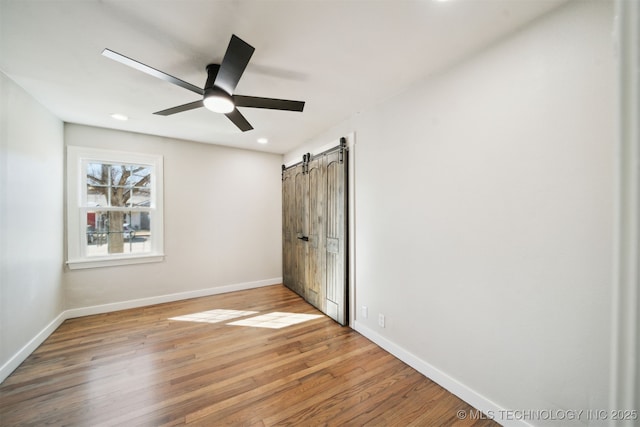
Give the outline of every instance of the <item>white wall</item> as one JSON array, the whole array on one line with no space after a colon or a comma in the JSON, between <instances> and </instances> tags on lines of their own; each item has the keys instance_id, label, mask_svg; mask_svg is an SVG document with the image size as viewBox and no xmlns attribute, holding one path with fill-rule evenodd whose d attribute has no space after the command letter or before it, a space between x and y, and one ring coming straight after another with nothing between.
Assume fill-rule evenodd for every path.
<instances>
[{"instance_id":1,"label":"white wall","mask_svg":"<svg viewBox=\"0 0 640 427\"><path fill-rule=\"evenodd\" d=\"M65 124L65 144L164 155L164 182L165 218L164 237L166 258L164 262L120 267L108 267L84 270L65 271L64 278L67 289L67 308L76 309L139 300L152 302L155 297L175 294L184 297L235 289L239 287L281 282L281 156L159 137L70 124Z\"/></svg>"},{"instance_id":2,"label":"white wall","mask_svg":"<svg viewBox=\"0 0 640 427\"><path fill-rule=\"evenodd\" d=\"M497 409L518 410L608 409L614 200L615 87L612 3L584 1L571 3L460 64L415 85L411 90L373 109L354 116L284 158L288 162L319 143L356 131L355 185L356 329L393 351L474 404L500 418ZM386 315L386 328L377 326L378 312ZM368 305L369 318L361 318L359 308ZM587 423L586 413L574 424Z\"/></svg>"},{"instance_id":3,"label":"white wall","mask_svg":"<svg viewBox=\"0 0 640 427\"><path fill-rule=\"evenodd\" d=\"M63 124L6 76L0 72L0 382L22 361L16 355L22 351L27 354L34 349L46 335L40 336L41 331L57 327L56 320L64 309L64 290L61 282L63 263L63 166L64 161Z\"/></svg>"}]
</instances>

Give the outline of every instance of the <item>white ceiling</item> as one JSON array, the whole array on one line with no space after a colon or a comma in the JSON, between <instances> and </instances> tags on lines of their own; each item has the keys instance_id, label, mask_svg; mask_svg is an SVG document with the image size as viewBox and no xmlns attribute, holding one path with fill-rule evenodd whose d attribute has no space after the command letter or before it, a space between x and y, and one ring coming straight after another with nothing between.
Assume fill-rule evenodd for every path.
<instances>
[{"instance_id":1,"label":"white ceiling","mask_svg":"<svg viewBox=\"0 0 640 427\"><path fill-rule=\"evenodd\" d=\"M348 117L407 89L412 83L442 69L484 47L566 1L557 0L379 0L0 0L0 69L60 119L69 122L278 153L285 153ZM227 118L202 108L166 117L151 114L156 111L197 100L198 95L101 56L102 49L108 48L203 88L207 64L220 62L233 33L257 49L236 89L237 94L307 101L302 113L239 108L255 129L242 134ZM111 113L123 113L131 118L124 123L110 118ZM270 138L267 145L256 144L257 137Z\"/></svg>"}]
</instances>

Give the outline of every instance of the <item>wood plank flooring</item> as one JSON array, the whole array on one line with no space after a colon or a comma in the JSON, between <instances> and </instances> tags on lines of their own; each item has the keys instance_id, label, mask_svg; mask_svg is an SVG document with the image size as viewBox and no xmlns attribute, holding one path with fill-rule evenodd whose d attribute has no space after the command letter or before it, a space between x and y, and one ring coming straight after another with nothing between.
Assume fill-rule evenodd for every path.
<instances>
[{"instance_id":1,"label":"wood plank flooring","mask_svg":"<svg viewBox=\"0 0 640 427\"><path fill-rule=\"evenodd\" d=\"M240 425L339 426L495 426L492 421L467 418L458 420L457 411L472 414L473 408L354 331L327 318L283 285L262 288L67 320L11 375L0 386L0 425L151 426L199 425L206 426ZM249 319L255 324L265 313L271 316L258 326L229 325ZM311 318L273 313L318 315ZM219 320L230 315L240 316L229 320Z\"/></svg>"}]
</instances>

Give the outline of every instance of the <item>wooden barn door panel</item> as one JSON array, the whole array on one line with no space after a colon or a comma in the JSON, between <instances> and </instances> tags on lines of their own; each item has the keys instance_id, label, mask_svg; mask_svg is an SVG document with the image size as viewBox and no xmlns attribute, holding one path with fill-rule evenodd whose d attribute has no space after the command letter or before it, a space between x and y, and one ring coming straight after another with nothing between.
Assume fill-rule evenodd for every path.
<instances>
[{"instance_id":1,"label":"wooden barn door panel","mask_svg":"<svg viewBox=\"0 0 640 427\"><path fill-rule=\"evenodd\" d=\"M326 156L326 239L326 292L325 313L341 324L346 324L347 320L346 314L347 302L347 290L346 223L347 216L346 205L346 176L345 172L346 158L346 151L332 152Z\"/></svg>"},{"instance_id":2,"label":"wooden barn door panel","mask_svg":"<svg viewBox=\"0 0 640 427\"><path fill-rule=\"evenodd\" d=\"M306 274L308 227L308 206L309 202L308 181L308 177L303 171L303 167L299 166L294 176L294 190L295 206L294 231L295 241L294 266L295 264L293 290L302 296L306 298L306 285L307 281Z\"/></svg>"},{"instance_id":3,"label":"wooden barn door panel","mask_svg":"<svg viewBox=\"0 0 640 427\"><path fill-rule=\"evenodd\" d=\"M296 219L295 192L295 167L288 169L283 169L282 176L282 205L283 209L282 222L283 233L282 237L283 241L283 284L293 290L296 276L296 265L295 261L296 247L295 223Z\"/></svg>"},{"instance_id":4,"label":"wooden barn door panel","mask_svg":"<svg viewBox=\"0 0 640 427\"><path fill-rule=\"evenodd\" d=\"M308 253L307 264L307 280L306 293L307 301L325 313L325 273L326 269L325 260L325 224L326 206L325 202L326 194L326 187L324 157L320 157L310 161L308 164L309 194L309 200L308 204L309 212L309 230L307 246Z\"/></svg>"}]
</instances>

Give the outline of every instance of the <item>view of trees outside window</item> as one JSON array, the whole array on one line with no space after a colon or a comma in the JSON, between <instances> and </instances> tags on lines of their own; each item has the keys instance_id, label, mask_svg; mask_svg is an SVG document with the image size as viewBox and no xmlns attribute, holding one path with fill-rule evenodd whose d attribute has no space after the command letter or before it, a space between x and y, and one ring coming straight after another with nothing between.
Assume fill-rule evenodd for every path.
<instances>
[{"instance_id":1,"label":"view of trees outside window","mask_svg":"<svg viewBox=\"0 0 640 427\"><path fill-rule=\"evenodd\" d=\"M150 213L152 168L148 165L114 164L92 162L87 164L86 204L87 236L87 255L91 256L141 252L147 252L151 250L150 240L152 236L150 232L151 217Z\"/></svg>"}]
</instances>

